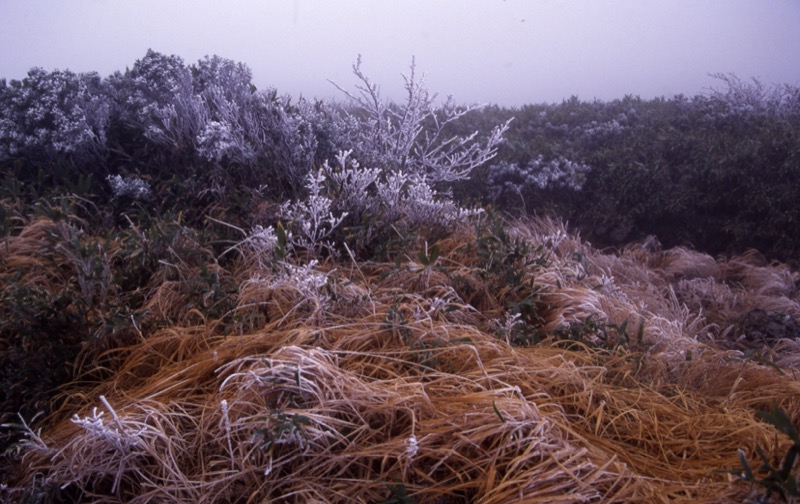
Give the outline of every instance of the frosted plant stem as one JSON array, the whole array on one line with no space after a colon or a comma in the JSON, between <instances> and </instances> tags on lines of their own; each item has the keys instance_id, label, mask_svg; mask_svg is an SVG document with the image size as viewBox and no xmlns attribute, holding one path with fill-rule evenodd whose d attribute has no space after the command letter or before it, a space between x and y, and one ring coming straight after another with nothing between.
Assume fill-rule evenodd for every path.
<instances>
[{"instance_id":1,"label":"frosted plant stem","mask_svg":"<svg viewBox=\"0 0 800 504\"><path fill-rule=\"evenodd\" d=\"M221 404L221 408L226 435L227 443L231 461L231 470L235 470L235 462L234 455L232 447L231 434L231 428L229 416L228 411L228 405L227 400L222 399Z\"/></svg>"}]
</instances>

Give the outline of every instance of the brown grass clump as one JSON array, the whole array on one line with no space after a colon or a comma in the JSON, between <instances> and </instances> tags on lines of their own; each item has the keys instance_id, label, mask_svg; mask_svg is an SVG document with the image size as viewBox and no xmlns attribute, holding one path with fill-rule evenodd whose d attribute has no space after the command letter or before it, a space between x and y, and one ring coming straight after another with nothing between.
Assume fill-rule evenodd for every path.
<instances>
[{"instance_id":1,"label":"brown grass clump","mask_svg":"<svg viewBox=\"0 0 800 504\"><path fill-rule=\"evenodd\" d=\"M757 444L776 458L786 450L774 428L756 419L756 412L779 404L796 423L800 418L800 386L793 368L800 354L795 341L784 337L767 343L764 356L780 348L779 371L728 343L736 315L752 306L778 306L793 318L797 302L796 274L776 265L749 265L746 259L719 262L693 251L632 247L614 255L600 253L551 221L516 222L509 233L538 257L505 286L494 276L506 264L480 256L475 230L465 230L443 242L436 264L422 266L412 258L392 264L310 264L295 270L254 271L242 277L236 306L226 317L247 321L236 326L224 320L161 329L108 357L119 364L111 380L89 388L73 388L71 401L38 432L30 431L16 477L9 484L9 495L20 496L30 488L60 488L70 499L95 502L398 502L405 493L416 502L741 502L751 489L715 469L739 469L738 448L753 460ZM154 291L152 307L172 314L181 298L168 295L167 285ZM537 334L539 345L517 346L501 328ZM515 311L523 299L537 314Z\"/></svg>"}]
</instances>

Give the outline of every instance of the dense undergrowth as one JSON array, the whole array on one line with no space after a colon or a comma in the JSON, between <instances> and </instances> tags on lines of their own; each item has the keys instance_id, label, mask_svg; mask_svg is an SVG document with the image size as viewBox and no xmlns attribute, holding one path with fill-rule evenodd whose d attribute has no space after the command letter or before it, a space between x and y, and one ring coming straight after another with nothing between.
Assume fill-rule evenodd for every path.
<instances>
[{"instance_id":1,"label":"dense undergrowth","mask_svg":"<svg viewBox=\"0 0 800 504\"><path fill-rule=\"evenodd\" d=\"M765 87L758 82L744 83L734 76L719 75L720 88L705 95L644 100L633 95L609 102L580 102L576 97L558 104L530 105L515 109L488 108L471 116L473 128L514 116L504 144L495 160L479 169L474 178L483 183L465 188L468 193L485 198L500 208L514 211L551 213L567 219L594 243L616 246L654 234L666 245L688 245L714 255L740 253L754 246L773 258L797 263L798 247L796 232L800 210L793 193L800 174L800 90L796 87Z\"/></svg>"},{"instance_id":2,"label":"dense undergrowth","mask_svg":"<svg viewBox=\"0 0 800 504\"><path fill-rule=\"evenodd\" d=\"M531 106L516 110L460 107L429 94L413 66L406 80L407 102L388 104L356 63L359 85L344 104L298 102L253 88L247 67L214 56L192 66L152 51L125 73L109 77L34 70L24 82L0 83L0 158L5 176L0 191L0 347L4 499L14 502L314 502L736 502L765 496L795 498L800 346L800 276L782 261L797 262L797 199L790 196L797 179L797 90L750 85L722 75L728 89L701 97ZM565 217L593 241L620 247L601 252L560 223ZM519 210L561 217L499 217Z\"/></svg>"},{"instance_id":3,"label":"dense undergrowth","mask_svg":"<svg viewBox=\"0 0 800 504\"><path fill-rule=\"evenodd\" d=\"M120 319L115 335L125 345L82 346L79 375L53 399L54 410L46 419L25 417L13 434L25 438L10 459L9 496L20 500L22 491L34 502L87 501L263 501L388 502L402 490L415 502L507 502L511 500L736 502L758 490L714 470L740 470L739 448L756 467L758 445L776 466L787 446L773 428L756 415L778 405L796 423L800 415L796 319L800 319L795 273L754 253L723 262L687 249L654 250L650 244L633 244L617 254L603 254L550 221L538 220L495 225L485 222L459 228L433 244L416 241L390 261L335 260L265 269L251 251L224 266L191 264L191 256L209 252L207 244L183 249L157 270L131 318L100 316L62 333L62 339ZM58 229L58 223L39 217L8 242L10 264L39 258L31 243Z\"/></svg>"}]
</instances>

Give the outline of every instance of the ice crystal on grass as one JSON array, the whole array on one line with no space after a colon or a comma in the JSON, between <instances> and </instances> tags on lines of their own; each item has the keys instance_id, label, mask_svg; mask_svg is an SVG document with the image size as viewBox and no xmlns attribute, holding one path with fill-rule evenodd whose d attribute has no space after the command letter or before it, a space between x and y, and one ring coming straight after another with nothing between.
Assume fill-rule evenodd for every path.
<instances>
[{"instance_id":1,"label":"ice crystal on grass","mask_svg":"<svg viewBox=\"0 0 800 504\"><path fill-rule=\"evenodd\" d=\"M45 453L49 453L52 451L41 437L41 431L34 431L19 412L18 416L20 420L20 425L25 437L21 444L27 449L31 449L31 450ZM36 419L36 416L33 417L32 422Z\"/></svg>"},{"instance_id":2,"label":"ice crystal on grass","mask_svg":"<svg viewBox=\"0 0 800 504\"><path fill-rule=\"evenodd\" d=\"M222 420L224 427L226 438L228 451L230 455L231 461L231 470L235 470L235 457L232 444L231 437L231 426L229 414L228 404L227 400L223 399L220 404L222 416Z\"/></svg>"},{"instance_id":3,"label":"ice crystal on grass","mask_svg":"<svg viewBox=\"0 0 800 504\"><path fill-rule=\"evenodd\" d=\"M295 288L307 298L323 298L327 301L328 295L322 291L323 287L327 284L328 278L327 274L317 271L316 267L318 263L315 259L308 263L309 264L296 266L288 263L284 263L284 270L271 284L271 288L287 285Z\"/></svg>"},{"instance_id":4,"label":"ice crystal on grass","mask_svg":"<svg viewBox=\"0 0 800 504\"><path fill-rule=\"evenodd\" d=\"M418 304L416 304L412 313L412 318L417 321L441 316L457 308L464 308L464 302L455 290L451 288L448 288L436 296L429 298Z\"/></svg>"},{"instance_id":5,"label":"ice crystal on grass","mask_svg":"<svg viewBox=\"0 0 800 504\"><path fill-rule=\"evenodd\" d=\"M558 229L543 237L543 245L547 247L551 252L555 252L564 240L568 238L567 233L562 229Z\"/></svg>"},{"instance_id":6,"label":"ice crystal on grass","mask_svg":"<svg viewBox=\"0 0 800 504\"><path fill-rule=\"evenodd\" d=\"M68 452L64 449L61 453L69 453L74 459L74 463L80 463L90 467L95 467L95 472L102 474L115 475L111 491L115 493L133 458L145 455L149 449L148 444L155 438L164 438L165 434L146 422L120 417L105 397L100 395L101 401L113 418L109 421L105 420L104 413L95 407L90 415L81 417L76 414L71 421L84 430L85 435L74 438L74 444ZM130 465L132 469L135 465Z\"/></svg>"},{"instance_id":7,"label":"ice crystal on grass","mask_svg":"<svg viewBox=\"0 0 800 504\"><path fill-rule=\"evenodd\" d=\"M72 419L73 423L81 427L90 435L103 440L119 452L125 452L142 444L141 435L143 429L133 430L129 429L120 423L119 418L114 419L110 422L105 422L103 410L98 412L97 407L93 407L91 415L82 417L74 415Z\"/></svg>"},{"instance_id":8,"label":"ice crystal on grass","mask_svg":"<svg viewBox=\"0 0 800 504\"><path fill-rule=\"evenodd\" d=\"M309 320L321 317L330 306L331 298L328 282L329 272L322 272L317 269L318 263L315 259L304 265L296 265L283 261L277 264L278 272L272 275L268 273L253 275L247 283L258 288L266 288L273 292L272 300L279 303L283 300L292 312L300 311L307 315L305 319Z\"/></svg>"},{"instance_id":9,"label":"ice crystal on grass","mask_svg":"<svg viewBox=\"0 0 800 504\"><path fill-rule=\"evenodd\" d=\"M419 451L419 447L417 438L413 433L410 437L405 440L405 450L404 454L407 458L409 462L413 461Z\"/></svg>"}]
</instances>

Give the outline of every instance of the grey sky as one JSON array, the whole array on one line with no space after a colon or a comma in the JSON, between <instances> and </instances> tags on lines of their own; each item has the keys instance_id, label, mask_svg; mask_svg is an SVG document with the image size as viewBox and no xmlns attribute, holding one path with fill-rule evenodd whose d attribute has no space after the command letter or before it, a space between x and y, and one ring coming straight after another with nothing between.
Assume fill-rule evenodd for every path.
<instances>
[{"instance_id":1,"label":"grey sky","mask_svg":"<svg viewBox=\"0 0 800 504\"><path fill-rule=\"evenodd\" d=\"M249 65L259 88L274 87L293 96L322 97L338 95L328 78L347 86L354 82L349 69L360 52L364 70L390 97L399 98L402 85L400 74L407 71L413 54L419 70L427 73L429 88L442 94L453 94L458 102L496 103L506 105L559 101L572 95L609 100L631 94L647 97L697 94L716 83L707 74L732 72L744 79L758 77L765 83L800 84L800 0L325 0L0 0L0 77L21 79L32 66L83 71L95 70L104 76L133 64L149 48L168 54L179 54L189 65L205 55L217 54Z\"/></svg>"}]
</instances>

